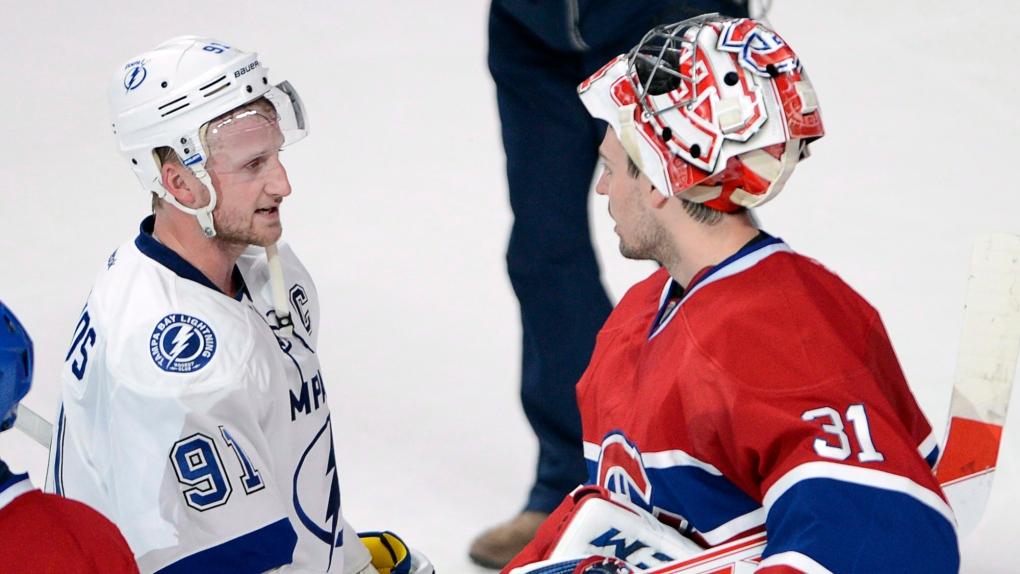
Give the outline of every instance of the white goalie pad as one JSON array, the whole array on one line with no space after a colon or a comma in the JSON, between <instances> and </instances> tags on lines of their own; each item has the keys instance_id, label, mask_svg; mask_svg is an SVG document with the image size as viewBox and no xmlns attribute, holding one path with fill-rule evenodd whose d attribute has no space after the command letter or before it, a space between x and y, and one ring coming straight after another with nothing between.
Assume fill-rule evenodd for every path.
<instances>
[{"instance_id":1,"label":"white goalie pad","mask_svg":"<svg viewBox=\"0 0 1020 574\"><path fill-rule=\"evenodd\" d=\"M560 562L593 556L604 556L617 558L638 569L649 569L697 555L705 551L699 545L658 520L648 512L627 502L602 498L598 496L587 496L578 503L579 507L574 513L548 558L548 562ZM513 569L513 574L524 574L526 568Z\"/></svg>"}]
</instances>

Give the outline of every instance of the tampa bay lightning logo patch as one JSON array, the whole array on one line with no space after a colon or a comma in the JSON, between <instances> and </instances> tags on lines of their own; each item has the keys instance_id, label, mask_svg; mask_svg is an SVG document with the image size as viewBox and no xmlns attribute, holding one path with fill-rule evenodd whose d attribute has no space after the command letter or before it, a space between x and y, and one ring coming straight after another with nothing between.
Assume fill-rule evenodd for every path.
<instances>
[{"instance_id":1,"label":"tampa bay lightning logo patch","mask_svg":"<svg viewBox=\"0 0 1020 574\"><path fill-rule=\"evenodd\" d=\"M155 364L164 371L178 373L191 373L204 367L212 358L216 349L216 338L212 330L204 321L185 314L170 314L161 319L154 329L149 342L150 354Z\"/></svg>"},{"instance_id":2,"label":"tampa bay lightning logo patch","mask_svg":"<svg viewBox=\"0 0 1020 574\"><path fill-rule=\"evenodd\" d=\"M140 60L129 63L125 67L125 74L123 84L126 91L130 91L136 89L143 83L147 76L147 71L144 60Z\"/></svg>"}]
</instances>

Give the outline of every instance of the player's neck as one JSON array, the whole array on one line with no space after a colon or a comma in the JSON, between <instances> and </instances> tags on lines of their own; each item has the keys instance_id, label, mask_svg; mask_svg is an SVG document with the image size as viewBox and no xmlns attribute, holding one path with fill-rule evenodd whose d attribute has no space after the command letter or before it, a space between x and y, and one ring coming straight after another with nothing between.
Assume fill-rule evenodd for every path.
<instances>
[{"instance_id":1,"label":"player's neck","mask_svg":"<svg viewBox=\"0 0 1020 574\"><path fill-rule=\"evenodd\" d=\"M672 240L671 248L661 262L676 282L686 288L692 280L701 270L718 264L738 251L760 232L745 214L725 216L718 224L710 226L696 222L687 217L668 229Z\"/></svg>"},{"instance_id":2,"label":"player's neck","mask_svg":"<svg viewBox=\"0 0 1020 574\"><path fill-rule=\"evenodd\" d=\"M245 246L226 242L205 237L194 217L183 214L177 217L170 213L158 213L154 223L153 236L159 241L197 269L225 294L233 296L238 287L234 282L233 270L237 260L244 251Z\"/></svg>"}]
</instances>

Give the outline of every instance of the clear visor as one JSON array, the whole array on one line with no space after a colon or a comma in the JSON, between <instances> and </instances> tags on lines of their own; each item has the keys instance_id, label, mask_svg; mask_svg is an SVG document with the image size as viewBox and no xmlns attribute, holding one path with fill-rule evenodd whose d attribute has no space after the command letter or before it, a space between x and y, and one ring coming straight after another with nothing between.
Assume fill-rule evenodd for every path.
<instances>
[{"instance_id":1,"label":"clear visor","mask_svg":"<svg viewBox=\"0 0 1020 574\"><path fill-rule=\"evenodd\" d=\"M218 174L249 175L255 177L278 164L278 156L280 151L305 137L307 130L304 111L300 98L288 82L284 82L272 88L263 96L209 122L202 130L202 140L207 153L206 168Z\"/></svg>"}]
</instances>

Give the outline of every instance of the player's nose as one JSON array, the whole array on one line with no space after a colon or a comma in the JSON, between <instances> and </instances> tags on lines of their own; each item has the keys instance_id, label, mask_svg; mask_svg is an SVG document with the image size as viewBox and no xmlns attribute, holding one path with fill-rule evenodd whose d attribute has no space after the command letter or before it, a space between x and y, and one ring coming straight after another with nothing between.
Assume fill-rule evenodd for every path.
<instances>
[{"instance_id":1,"label":"player's nose","mask_svg":"<svg viewBox=\"0 0 1020 574\"><path fill-rule=\"evenodd\" d=\"M608 188L607 177L605 171L603 170L598 179L595 187L595 191L598 195L602 195L604 196L608 194Z\"/></svg>"},{"instance_id":2,"label":"player's nose","mask_svg":"<svg viewBox=\"0 0 1020 574\"><path fill-rule=\"evenodd\" d=\"M266 184L265 189L266 193L272 196L285 197L291 194L292 191L287 172L282 163L277 158L277 165Z\"/></svg>"}]
</instances>

